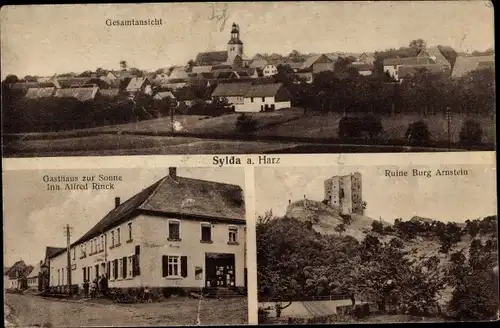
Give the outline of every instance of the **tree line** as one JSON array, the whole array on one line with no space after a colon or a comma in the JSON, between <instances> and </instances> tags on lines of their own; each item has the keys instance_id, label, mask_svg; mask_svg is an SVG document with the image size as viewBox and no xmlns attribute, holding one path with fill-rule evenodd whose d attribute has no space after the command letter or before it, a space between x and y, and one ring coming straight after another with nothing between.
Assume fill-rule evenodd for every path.
<instances>
[{"instance_id":1,"label":"tree line","mask_svg":"<svg viewBox=\"0 0 500 328\"><path fill-rule=\"evenodd\" d=\"M465 256L463 250L447 255L453 264L447 267L437 255L417 260L409 250L405 249L405 241L399 238L386 239L369 232L361 242L349 236L323 235L315 231L310 223L293 218L284 217L280 218L273 217L272 212L268 212L259 218L257 225L257 256L258 290L259 300L275 301L279 309L285 307L295 300L308 296L349 295L356 299L366 300L378 305L379 311L384 313L405 314L427 316L447 316L451 318L465 320L481 320L493 318L498 308L498 287L495 283L492 269L496 262L496 245L492 243L484 243L479 239L474 239L469 246L469 258ZM448 306L443 308L439 301L442 291L448 286L453 287L454 291Z\"/></svg>"}]
</instances>

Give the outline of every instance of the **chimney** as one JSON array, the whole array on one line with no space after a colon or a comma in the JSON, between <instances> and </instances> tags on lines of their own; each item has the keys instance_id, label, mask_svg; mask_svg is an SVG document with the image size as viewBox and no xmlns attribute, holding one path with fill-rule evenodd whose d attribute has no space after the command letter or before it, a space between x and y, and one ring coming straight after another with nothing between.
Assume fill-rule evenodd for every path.
<instances>
[{"instance_id":1,"label":"chimney","mask_svg":"<svg viewBox=\"0 0 500 328\"><path fill-rule=\"evenodd\" d=\"M115 208L119 207L120 205L120 197L115 197Z\"/></svg>"},{"instance_id":2,"label":"chimney","mask_svg":"<svg viewBox=\"0 0 500 328\"><path fill-rule=\"evenodd\" d=\"M177 174L176 169L175 167L169 167L169 176L173 179L175 180L177 178Z\"/></svg>"}]
</instances>

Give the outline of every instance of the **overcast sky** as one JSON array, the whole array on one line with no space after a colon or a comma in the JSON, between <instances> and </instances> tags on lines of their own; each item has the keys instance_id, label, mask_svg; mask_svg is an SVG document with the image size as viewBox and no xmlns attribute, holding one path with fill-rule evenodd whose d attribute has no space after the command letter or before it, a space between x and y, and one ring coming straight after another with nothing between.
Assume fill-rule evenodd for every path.
<instances>
[{"instance_id":1,"label":"overcast sky","mask_svg":"<svg viewBox=\"0 0 500 328\"><path fill-rule=\"evenodd\" d=\"M17 260L22 259L29 264L34 264L43 259L46 246L52 246L65 247L67 242L62 230L66 223L73 227L73 241L80 237L114 208L114 197L119 196L123 202L140 191L167 175L169 169L156 169L152 170L140 169L106 170L56 170L4 171L3 179L4 193L3 200L4 210L3 214L4 232L4 265L11 265ZM42 180L45 174L55 176L62 174L76 176L97 174L114 175L119 175L123 176L123 182L115 183L115 191L45 191L46 185ZM180 176L234 184L239 185L244 191L244 170L240 168L226 168L222 169L206 168L178 168L177 173Z\"/></svg>"},{"instance_id":2,"label":"overcast sky","mask_svg":"<svg viewBox=\"0 0 500 328\"><path fill-rule=\"evenodd\" d=\"M496 174L494 166L476 165L460 166L456 164L448 168L469 168L469 175L452 177L436 176L430 178L420 177L396 177L390 178L384 176L385 169L403 168L386 166L382 167L372 166L357 167L345 166L341 168L331 167L303 167L255 168L256 191L256 214L259 215L272 208L274 215L281 216L285 214L289 199L295 201L303 199L305 194L308 199L320 201L324 200L324 190L323 181L335 175L346 175L357 171L362 174L362 197L367 203L366 215L375 219L381 218L388 222L393 222L397 218L409 219L414 216L419 216L444 221L463 222L468 219L473 219L496 214ZM439 166L418 168L435 171Z\"/></svg>"},{"instance_id":3,"label":"overcast sky","mask_svg":"<svg viewBox=\"0 0 500 328\"><path fill-rule=\"evenodd\" d=\"M250 57L257 53L277 53L286 54L295 49L302 52L364 52L408 45L410 40L422 38L430 45L449 45L458 51L484 50L494 45L493 9L490 3L481 1L366 2L287 2L229 3L224 27L221 32L221 22L215 19L209 20L212 10L209 3L170 4L70 5L20 6L1 7L1 22L2 80L7 74L26 75L51 75L55 73L80 72L97 68L118 69L120 60L126 60L130 67L152 70L185 63L199 52L211 50L225 50L229 36L230 26L234 21L240 25L245 54ZM106 19L145 19L150 18L162 19L163 26L106 27ZM225 4L217 2L216 7L221 8ZM217 8L216 15L221 13Z\"/></svg>"}]
</instances>

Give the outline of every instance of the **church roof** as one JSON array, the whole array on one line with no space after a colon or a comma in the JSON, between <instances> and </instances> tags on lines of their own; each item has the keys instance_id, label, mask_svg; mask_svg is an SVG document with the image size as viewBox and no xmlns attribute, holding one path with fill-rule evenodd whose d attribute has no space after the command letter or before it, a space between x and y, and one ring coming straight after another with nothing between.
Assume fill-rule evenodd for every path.
<instances>
[{"instance_id":1,"label":"church roof","mask_svg":"<svg viewBox=\"0 0 500 328\"><path fill-rule=\"evenodd\" d=\"M243 42L239 39L230 39L228 43L229 44L234 44L243 45Z\"/></svg>"},{"instance_id":2,"label":"church roof","mask_svg":"<svg viewBox=\"0 0 500 328\"><path fill-rule=\"evenodd\" d=\"M196 59L196 63L199 65L210 65L216 63L222 63L226 62L228 58L228 54L227 51L213 51L211 52L202 52L197 55Z\"/></svg>"}]
</instances>

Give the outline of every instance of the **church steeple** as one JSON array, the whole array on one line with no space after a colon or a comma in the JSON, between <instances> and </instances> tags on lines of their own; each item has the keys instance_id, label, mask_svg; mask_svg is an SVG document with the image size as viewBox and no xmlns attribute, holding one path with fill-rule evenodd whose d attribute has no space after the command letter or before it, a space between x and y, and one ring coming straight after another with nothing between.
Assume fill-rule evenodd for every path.
<instances>
[{"instance_id":1,"label":"church steeple","mask_svg":"<svg viewBox=\"0 0 500 328\"><path fill-rule=\"evenodd\" d=\"M237 55L238 56L243 57L243 43L240 39L240 31L239 27L240 26L233 22L230 35L230 40L229 40L227 49L228 55L228 62L232 64Z\"/></svg>"}]
</instances>

